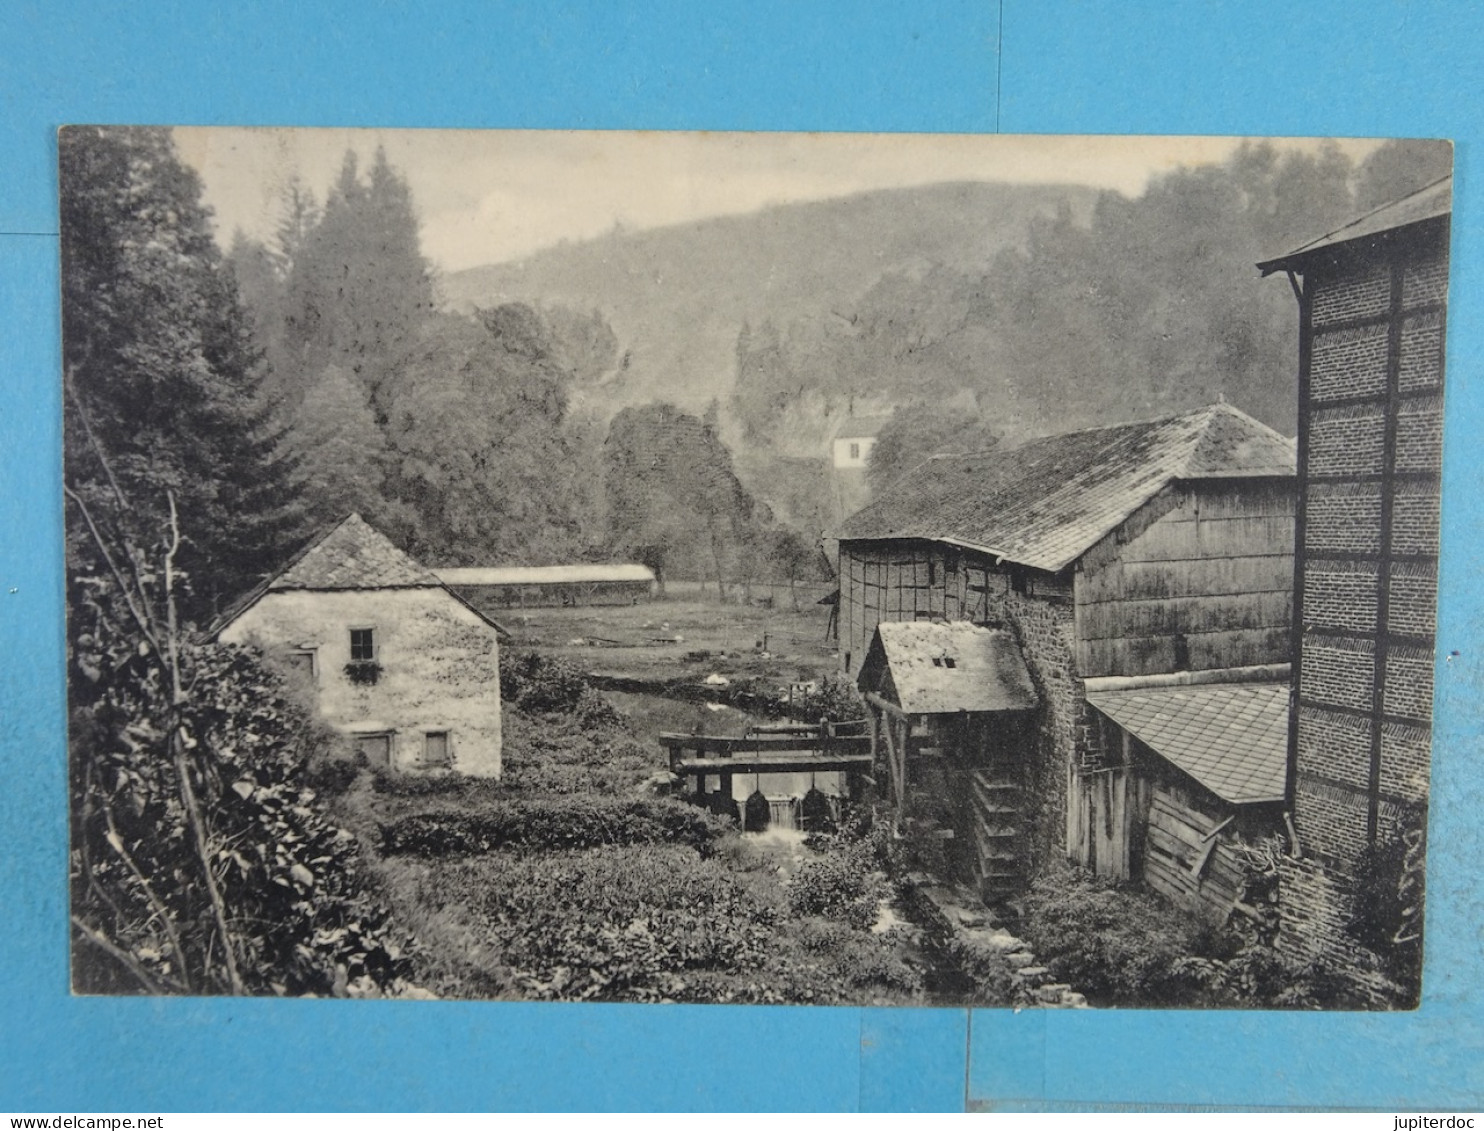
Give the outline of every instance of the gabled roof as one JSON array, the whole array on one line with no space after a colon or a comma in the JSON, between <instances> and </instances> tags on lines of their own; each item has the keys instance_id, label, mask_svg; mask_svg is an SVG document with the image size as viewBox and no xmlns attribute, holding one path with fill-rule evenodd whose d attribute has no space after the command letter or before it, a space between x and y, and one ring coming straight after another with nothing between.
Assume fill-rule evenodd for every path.
<instances>
[{"instance_id":1,"label":"gabled roof","mask_svg":"<svg viewBox=\"0 0 1484 1131\"><path fill-rule=\"evenodd\" d=\"M861 416L851 415L846 417L834 434L836 439L870 438L877 436L891 419L891 415Z\"/></svg>"},{"instance_id":2,"label":"gabled roof","mask_svg":"<svg viewBox=\"0 0 1484 1131\"><path fill-rule=\"evenodd\" d=\"M613 563L609 564L582 564L536 567L466 567L438 569L434 572L443 583L452 586L490 586L568 584L611 582L654 582L656 577L650 568L641 564Z\"/></svg>"},{"instance_id":3,"label":"gabled roof","mask_svg":"<svg viewBox=\"0 0 1484 1131\"><path fill-rule=\"evenodd\" d=\"M352 514L305 549L268 583L268 591L299 589L319 590L440 587L442 583L434 573L414 560L356 514Z\"/></svg>"},{"instance_id":4,"label":"gabled roof","mask_svg":"<svg viewBox=\"0 0 1484 1131\"><path fill-rule=\"evenodd\" d=\"M951 542L1027 566L1054 571L1069 565L1172 481L1240 477L1292 477L1296 470L1295 442L1224 402L1159 420L1065 433L982 454L936 456L924 462L864 509L847 519L836 535L841 540L918 539Z\"/></svg>"},{"instance_id":5,"label":"gabled roof","mask_svg":"<svg viewBox=\"0 0 1484 1131\"><path fill-rule=\"evenodd\" d=\"M1372 210L1333 231L1316 238L1282 256L1256 264L1264 275L1299 265L1310 257L1341 245L1391 232L1398 229L1451 214L1452 178L1450 174L1408 195Z\"/></svg>"},{"instance_id":6,"label":"gabled roof","mask_svg":"<svg viewBox=\"0 0 1484 1131\"><path fill-rule=\"evenodd\" d=\"M441 589L508 639L509 633L498 623L454 593L433 572L415 561L362 519L355 512L314 539L294 555L281 570L230 606L206 632L211 639L254 606L268 592L300 590L321 591L414 588Z\"/></svg>"},{"instance_id":7,"label":"gabled roof","mask_svg":"<svg viewBox=\"0 0 1484 1131\"><path fill-rule=\"evenodd\" d=\"M1249 683L1160 687L1115 691L1088 691L1086 701L1217 796L1235 805L1282 801L1285 791L1290 690L1288 683Z\"/></svg>"},{"instance_id":8,"label":"gabled roof","mask_svg":"<svg viewBox=\"0 0 1484 1131\"><path fill-rule=\"evenodd\" d=\"M872 657L882 657L890 676L891 698L908 714L927 714L1024 710L1037 706L1038 698L1018 645L1008 631L988 629L965 622L888 622L879 624L860 677L864 681L877 666Z\"/></svg>"}]
</instances>

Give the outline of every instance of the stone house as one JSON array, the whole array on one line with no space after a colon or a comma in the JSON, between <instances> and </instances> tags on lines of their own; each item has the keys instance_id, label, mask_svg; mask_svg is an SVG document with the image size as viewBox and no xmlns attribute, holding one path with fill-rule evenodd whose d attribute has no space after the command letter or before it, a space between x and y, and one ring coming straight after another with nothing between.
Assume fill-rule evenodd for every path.
<instances>
[{"instance_id":1,"label":"stone house","mask_svg":"<svg viewBox=\"0 0 1484 1131\"><path fill-rule=\"evenodd\" d=\"M951 455L928 460L839 529L841 665L869 697L883 744L906 773L906 831L924 841L953 842L960 878L977 881L988 899L1008 893L1059 854L1110 876L1141 876L1155 794L1173 783L1191 788L1182 797L1222 800L1223 777L1192 775L1189 751L1099 695L1136 691L1201 715L1213 741L1223 741L1220 712L1197 686L1283 684L1290 669L1294 502L1293 442L1231 406L1220 404L1160 420L1073 432L979 455ZM892 624L968 622L1010 642L1029 675L1036 702L974 719L970 708L951 707L940 720L893 700ZM949 815L953 799L922 799L927 817L911 812L913 786L933 781L932 763L944 768L941 789L968 795L960 769L979 765L1001 792L981 806L995 817L996 845L970 848ZM1285 753L1268 716L1276 710L1281 738L1286 695L1259 697L1267 744L1257 762L1281 767ZM1210 819L1182 801L1183 819L1204 837L1225 820L1219 806ZM1274 801L1270 770L1260 798L1238 793L1224 801L1225 810ZM967 644L924 643L945 667ZM1018 684L1007 662L995 678Z\"/></svg>"},{"instance_id":2,"label":"stone house","mask_svg":"<svg viewBox=\"0 0 1484 1131\"><path fill-rule=\"evenodd\" d=\"M501 705L499 685L499 625L464 602L434 575L354 514L315 540L223 617L212 633L223 642L253 645L297 668L311 687L324 721L352 738L358 750L372 765L401 770L453 770L473 776L498 777L501 772Z\"/></svg>"},{"instance_id":3,"label":"stone house","mask_svg":"<svg viewBox=\"0 0 1484 1131\"><path fill-rule=\"evenodd\" d=\"M1284 945L1307 957L1323 957L1374 989L1384 986L1374 957L1361 953L1351 919L1364 858L1376 849L1400 860L1402 869L1421 869L1428 802L1439 541L1444 361L1452 184L1449 176L1278 258L1259 264L1262 273L1285 272L1298 300L1300 333L1295 696L1286 797L1297 835L1280 877ZM1396 945L1420 941L1420 882L1408 885L1405 875L1383 881L1414 893L1413 905L1398 908L1405 919L1390 932Z\"/></svg>"},{"instance_id":4,"label":"stone house","mask_svg":"<svg viewBox=\"0 0 1484 1131\"><path fill-rule=\"evenodd\" d=\"M871 451L881 431L890 420L890 415L858 415L853 412L840 423L831 441L830 462L834 494L833 504L836 520L842 519L860 509L869 499L866 471Z\"/></svg>"}]
</instances>

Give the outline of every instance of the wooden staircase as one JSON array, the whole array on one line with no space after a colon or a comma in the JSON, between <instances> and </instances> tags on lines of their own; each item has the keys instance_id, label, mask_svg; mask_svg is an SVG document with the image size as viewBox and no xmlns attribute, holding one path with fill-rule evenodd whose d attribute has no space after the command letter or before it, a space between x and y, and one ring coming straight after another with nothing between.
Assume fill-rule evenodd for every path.
<instances>
[{"instance_id":1,"label":"wooden staircase","mask_svg":"<svg viewBox=\"0 0 1484 1131\"><path fill-rule=\"evenodd\" d=\"M986 902L994 902L1022 890L1025 876L1024 813L1024 792L1019 764L1001 752L996 752L987 764L969 770L968 810L973 831L981 891Z\"/></svg>"}]
</instances>

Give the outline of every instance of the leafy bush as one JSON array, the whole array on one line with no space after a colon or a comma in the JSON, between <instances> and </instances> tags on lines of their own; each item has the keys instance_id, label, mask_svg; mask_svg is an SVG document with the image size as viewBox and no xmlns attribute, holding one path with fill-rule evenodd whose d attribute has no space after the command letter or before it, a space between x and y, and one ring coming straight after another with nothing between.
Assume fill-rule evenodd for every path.
<instances>
[{"instance_id":1,"label":"leafy bush","mask_svg":"<svg viewBox=\"0 0 1484 1131\"><path fill-rule=\"evenodd\" d=\"M1037 879L1024 899L1020 932L1057 981L1069 983L1082 994L1108 1004L1148 1006L1190 1004L1191 981L1177 970L1176 962L1194 952L1193 924L1151 895L1075 869L1051 873Z\"/></svg>"},{"instance_id":2,"label":"leafy bush","mask_svg":"<svg viewBox=\"0 0 1484 1131\"><path fill-rule=\"evenodd\" d=\"M1362 852L1357 864L1352 916L1347 925L1347 933L1379 956L1384 970L1398 984L1402 998L1414 1003L1420 991L1425 893L1423 864L1425 848L1423 827L1419 824L1400 836L1384 837Z\"/></svg>"},{"instance_id":3,"label":"leafy bush","mask_svg":"<svg viewBox=\"0 0 1484 1131\"><path fill-rule=\"evenodd\" d=\"M183 683L193 690L184 703L172 704L167 672L147 650L106 650L82 635L73 659L87 670L75 677L71 734L74 807L72 866L76 988L83 992L152 992L352 995L396 991L409 963L387 928L386 915L361 885L356 839L330 821L324 801L307 780L306 769L331 741L249 649L224 645L184 646L179 653Z\"/></svg>"},{"instance_id":4,"label":"leafy bush","mask_svg":"<svg viewBox=\"0 0 1484 1131\"><path fill-rule=\"evenodd\" d=\"M1016 972L1017 968L1007 958L1003 950L984 944L978 944L958 935L947 941L942 948L946 959L961 971L972 983L973 1005L1028 1008L1037 1004L1031 988Z\"/></svg>"},{"instance_id":5,"label":"leafy bush","mask_svg":"<svg viewBox=\"0 0 1484 1131\"><path fill-rule=\"evenodd\" d=\"M865 841L842 848L837 848L805 862L787 884L788 906L796 916L821 916L864 928L876 921L880 901L888 894L884 877L875 871L871 845Z\"/></svg>"},{"instance_id":6,"label":"leafy bush","mask_svg":"<svg viewBox=\"0 0 1484 1131\"><path fill-rule=\"evenodd\" d=\"M780 911L764 883L745 883L714 860L703 860L688 849L667 844L630 848L487 858L439 869L434 897L460 909L480 947L497 956L519 995L536 999L709 1000L711 993L693 975L707 971L732 977L761 969L772 957L771 942Z\"/></svg>"},{"instance_id":7,"label":"leafy bush","mask_svg":"<svg viewBox=\"0 0 1484 1131\"><path fill-rule=\"evenodd\" d=\"M589 687L581 670L567 661L533 652L519 653L503 651L499 660L501 697L503 702L533 714L572 714L577 712Z\"/></svg>"},{"instance_id":8,"label":"leafy bush","mask_svg":"<svg viewBox=\"0 0 1484 1131\"><path fill-rule=\"evenodd\" d=\"M725 826L696 806L668 799L640 799L624 800L572 797L555 800L496 801L475 811L444 810L407 815L380 827L382 851L387 854L412 854L425 857L481 853L507 847L528 850L569 850L609 845L673 844L706 854Z\"/></svg>"},{"instance_id":9,"label":"leafy bush","mask_svg":"<svg viewBox=\"0 0 1484 1131\"><path fill-rule=\"evenodd\" d=\"M1354 996L1332 970L1286 957L1270 946L1200 922L1152 895L1074 870L1038 878L1024 901L1020 931L1055 978L1101 1003L1144 1007L1179 1006L1310 1009L1354 1003Z\"/></svg>"},{"instance_id":10,"label":"leafy bush","mask_svg":"<svg viewBox=\"0 0 1484 1131\"><path fill-rule=\"evenodd\" d=\"M815 688L795 702L795 710L807 721L816 722L826 719L836 722L849 722L867 718L864 702L854 684L848 677L836 674L826 674L817 681Z\"/></svg>"},{"instance_id":11,"label":"leafy bush","mask_svg":"<svg viewBox=\"0 0 1484 1131\"><path fill-rule=\"evenodd\" d=\"M537 718L515 711L504 714L503 758L504 770L501 784L506 794L545 795L610 795L630 793L648 777L667 766L663 754L656 744L641 742L620 725L592 724L577 716L549 715Z\"/></svg>"}]
</instances>

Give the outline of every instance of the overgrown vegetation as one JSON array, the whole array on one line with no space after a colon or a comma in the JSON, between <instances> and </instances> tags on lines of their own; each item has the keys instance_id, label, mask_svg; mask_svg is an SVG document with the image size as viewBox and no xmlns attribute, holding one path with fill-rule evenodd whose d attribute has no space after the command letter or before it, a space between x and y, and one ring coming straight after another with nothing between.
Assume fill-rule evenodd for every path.
<instances>
[{"instance_id":1,"label":"overgrown vegetation","mask_svg":"<svg viewBox=\"0 0 1484 1131\"><path fill-rule=\"evenodd\" d=\"M1348 933L1380 957L1383 970L1397 985L1404 1003L1415 1006L1421 992L1422 946L1425 900L1425 826L1420 823L1402 833L1382 838L1363 852L1357 864L1352 920L1347 924Z\"/></svg>"},{"instance_id":2,"label":"overgrown vegetation","mask_svg":"<svg viewBox=\"0 0 1484 1131\"><path fill-rule=\"evenodd\" d=\"M480 853L503 847L523 851L577 850L605 846L652 844L681 845L707 856L724 827L698 807L670 799L641 799L627 800L587 797L491 802L476 812L437 810L406 816L380 826L381 848L385 854L407 853L429 857Z\"/></svg>"},{"instance_id":3,"label":"overgrown vegetation","mask_svg":"<svg viewBox=\"0 0 1484 1131\"><path fill-rule=\"evenodd\" d=\"M292 461L281 458L259 400L261 375L233 281L213 242L198 179L180 163L167 131L71 129L61 134L65 399L73 987L84 993L363 995L406 992L407 956L362 881L356 839L333 821L309 771L334 742L270 668L249 650L194 642L194 629L280 555L299 516L291 500Z\"/></svg>"},{"instance_id":4,"label":"overgrown vegetation","mask_svg":"<svg viewBox=\"0 0 1484 1131\"><path fill-rule=\"evenodd\" d=\"M1141 1007L1332 1008L1345 1003L1349 996L1340 980L1322 967L1292 962L1264 942L1228 929L1217 929L1170 908L1159 896L1073 869L1042 875L1025 898L1019 930L1056 981L1066 982L1097 1004Z\"/></svg>"}]
</instances>

